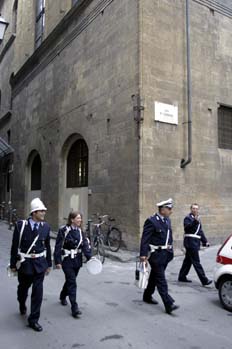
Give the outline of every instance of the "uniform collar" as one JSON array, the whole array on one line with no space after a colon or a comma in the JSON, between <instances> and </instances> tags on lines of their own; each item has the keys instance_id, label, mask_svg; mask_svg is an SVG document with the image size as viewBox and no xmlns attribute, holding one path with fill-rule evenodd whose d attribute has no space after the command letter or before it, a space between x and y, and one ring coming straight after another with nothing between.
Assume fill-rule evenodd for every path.
<instances>
[{"instance_id":1,"label":"uniform collar","mask_svg":"<svg viewBox=\"0 0 232 349\"><path fill-rule=\"evenodd\" d=\"M155 215L158 216L159 219L163 222L165 222L165 219L168 219L158 213Z\"/></svg>"},{"instance_id":2,"label":"uniform collar","mask_svg":"<svg viewBox=\"0 0 232 349\"><path fill-rule=\"evenodd\" d=\"M71 229L75 231L77 230L80 231L82 229L79 227L71 225Z\"/></svg>"},{"instance_id":3,"label":"uniform collar","mask_svg":"<svg viewBox=\"0 0 232 349\"><path fill-rule=\"evenodd\" d=\"M33 229L35 224L39 225L38 226L38 229L41 228L39 227L44 225L44 222L37 222L35 221L31 218L28 219L28 220L30 224L32 231Z\"/></svg>"}]
</instances>

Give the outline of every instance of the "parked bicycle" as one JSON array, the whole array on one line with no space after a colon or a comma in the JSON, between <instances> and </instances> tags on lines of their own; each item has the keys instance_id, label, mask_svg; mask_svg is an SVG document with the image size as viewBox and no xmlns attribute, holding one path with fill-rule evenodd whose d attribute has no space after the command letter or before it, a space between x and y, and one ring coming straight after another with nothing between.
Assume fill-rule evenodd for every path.
<instances>
[{"instance_id":1,"label":"parked bicycle","mask_svg":"<svg viewBox=\"0 0 232 349\"><path fill-rule=\"evenodd\" d=\"M117 252L121 245L122 238L122 234L120 230L111 224L116 220L108 215L100 216L99 214L95 214L98 220L98 223L93 224L90 218L88 221L86 233L90 240L93 252L93 255L97 255L102 262L103 263L105 259L105 246L108 246L112 252Z\"/></svg>"},{"instance_id":2,"label":"parked bicycle","mask_svg":"<svg viewBox=\"0 0 232 349\"><path fill-rule=\"evenodd\" d=\"M0 219L3 220L5 219L5 213L6 207L6 203L3 201L0 205Z\"/></svg>"},{"instance_id":3,"label":"parked bicycle","mask_svg":"<svg viewBox=\"0 0 232 349\"><path fill-rule=\"evenodd\" d=\"M92 251L92 255L97 257L103 264L105 260L105 259L104 236L101 231L100 226L105 223L103 222L95 224L93 224L91 219L89 219L86 228L85 233L87 238L89 238L91 245Z\"/></svg>"},{"instance_id":4,"label":"parked bicycle","mask_svg":"<svg viewBox=\"0 0 232 349\"><path fill-rule=\"evenodd\" d=\"M122 234L120 230L116 227L114 226L112 222L115 222L115 219L111 217L107 216L103 216L108 218L105 220L105 224L107 227L107 231L105 237L105 244L110 247L108 248L113 252L117 252L121 246L122 240Z\"/></svg>"},{"instance_id":5,"label":"parked bicycle","mask_svg":"<svg viewBox=\"0 0 232 349\"><path fill-rule=\"evenodd\" d=\"M0 205L0 218L1 220L5 220L8 222L9 226L9 230L11 230L15 225L18 219L16 208L15 210L12 206L12 204L10 200L8 203L2 202Z\"/></svg>"},{"instance_id":6,"label":"parked bicycle","mask_svg":"<svg viewBox=\"0 0 232 349\"><path fill-rule=\"evenodd\" d=\"M16 208L15 210L12 206L12 204L10 200L8 203L7 218L9 226L9 230L11 230L15 225L18 219Z\"/></svg>"},{"instance_id":7,"label":"parked bicycle","mask_svg":"<svg viewBox=\"0 0 232 349\"><path fill-rule=\"evenodd\" d=\"M9 215L9 230L11 230L15 225L18 220L17 212L16 209L14 209L12 208Z\"/></svg>"}]
</instances>

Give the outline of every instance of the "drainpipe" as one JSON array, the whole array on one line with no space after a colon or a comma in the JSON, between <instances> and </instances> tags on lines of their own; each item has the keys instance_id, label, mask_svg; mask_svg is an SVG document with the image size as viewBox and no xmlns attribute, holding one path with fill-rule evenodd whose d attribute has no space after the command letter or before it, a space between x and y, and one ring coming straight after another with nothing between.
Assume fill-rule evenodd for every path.
<instances>
[{"instance_id":1,"label":"drainpipe","mask_svg":"<svg viewBox=\"0 0 232 349\"><path fill-rule=\"evenodd\" d=\"M188 112L188 158L187 160L183 159L181 161L180 168L184 168L189 164L191 163L192 159L192 104L192 97L191 76L191 70L190 49L190 42L189 13L189 0L186 0L186 34L187 54L187 92Z\"/></svg>"}]
</instances>

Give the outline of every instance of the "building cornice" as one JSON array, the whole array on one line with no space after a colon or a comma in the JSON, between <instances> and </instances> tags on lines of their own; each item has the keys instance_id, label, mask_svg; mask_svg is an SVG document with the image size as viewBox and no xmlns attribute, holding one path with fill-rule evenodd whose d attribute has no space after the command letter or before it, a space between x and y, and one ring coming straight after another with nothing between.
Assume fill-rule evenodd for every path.
<instances>
[{"instance_id":1,"label":"building cornice","mask_svg":"<svg viewBox=\"0 0 232 349\"><path fill-rule=\"evenodd\" d=\"M15 75L13 74L10 80L12 88L12 99L38 74L62 52L94 19L101 14L108 5L115 0L100 0L97 6L77 24L77 18L83 11L93 0L81 0L71 9L44 41L36 50ZM61 37L64 32L65 36Z\"/></svg>"},{"instance_id":2,"label":"building cornice","mask_svg":"<svg viewBox=\"0 0 232 349\"><path fill-rule=\"evenodd\" d=\"M0 63L1 63L6 53L9 49L14 41L16 37L16 34L12 34L4 46L0 54Z\"/></svg>"},{"instance_id":3,"label":"building cornice","mask_svg":"<svg viewBox=\"0 0 232 349\"><path fill-rule=\"evenodd\" d=\"M4 115L0 116L0 127L4 126L2 125L4 124L10 120L12 113L11 109L10 111L9 109Z\"/></svg>"},{"instance_id":4,"label":"building cornice","mask_svg":"<svg viewBox=\"0 0 232 349\"><path fill-rule=\"evenodd\" d=\"M195 2L209 8L209 9L214 10L214 11L219 13L227 17L232 18L232 8L230 8L227 6L223 5L217 1L213 0L193 0L193 2Z\"/></svg>"}]
</instances>

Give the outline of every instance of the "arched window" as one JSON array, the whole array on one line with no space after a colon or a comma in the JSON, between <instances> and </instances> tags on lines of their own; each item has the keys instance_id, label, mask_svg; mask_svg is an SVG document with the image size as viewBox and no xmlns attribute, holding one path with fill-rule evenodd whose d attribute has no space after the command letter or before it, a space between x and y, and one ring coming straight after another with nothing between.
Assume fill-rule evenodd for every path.
<instances>
[{"instance_id":1,"label":"arched window","mask_svg":"<svg viewBox=\"0 0 232 349\"><path fill-rule=\"evenodd\" d=\"M78 139L72 146L69 151L67 159L67 188L82 187L88 186L88 148L86 142L82 139Z\"/></svg>"},{"instance_id":2,"label":"arched window","mask_svg":"<svg viewBox=\"0 0 232 349\"><path fill-rule=\"evenodd\" d=\"M39 154L37 154L33 160L31 167L31 190L41 190L41 160Z\"/></svg>"}]
</instances>

